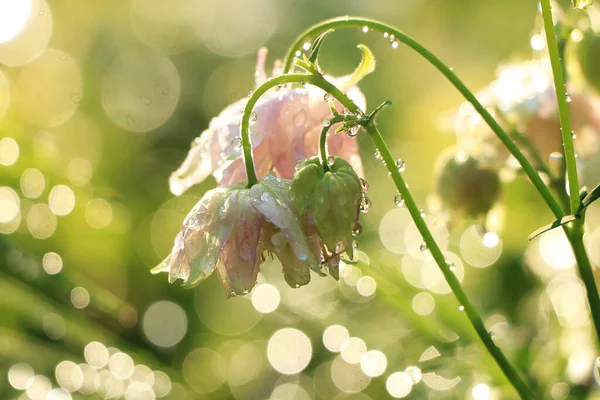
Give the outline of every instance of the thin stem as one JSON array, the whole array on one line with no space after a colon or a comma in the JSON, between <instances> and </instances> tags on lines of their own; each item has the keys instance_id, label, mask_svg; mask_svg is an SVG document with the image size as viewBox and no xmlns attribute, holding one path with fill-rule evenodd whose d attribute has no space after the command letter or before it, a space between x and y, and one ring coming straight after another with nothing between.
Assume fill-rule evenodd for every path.
<instances>
[{"instance_id":1,"label":"thin stem","mask_svg":"<svg viewBox=\"0 0 600 400\"><path fill-rule=\"evenodd\" d=\"M550 0L542 0L541 3L544 26L553 74L563 143L564 153L569 185L570 213L574 215L577 211L580 203L579 188L575 155L569 111L565 81L561 61L552 15Z\"/></svg>"},{"instance_id":2,"label":"thin stem","mask_svg":"<svg viewBox=\"0 0 600 400\"><path fill-rule=\"evenodd\" d=\"M356 27L364 29L371 29L388 34L388 38L394 36L393 40L404 43L422 56L444 75L475 109L510 152L517 160L532 183L543 198L557 219L564 215L560 206L535 169L504 130L487 110L451 69L447 66L436 56L426 48L408 35L386 24L373 20L356 17L343 17L327 20L308 29L297 38L289 49L284 62L283 70L288 71L292 68L295 54L309 38L313 38L326 31L332 29L348 27Z\"/></svg>"},{"instance_id":3,"label":"thin stem","mask_svg":"<svg viewBox=\"0 0 600 400\"><path fill-rule=\"evenodd\" d=\"M430 253L441 270L446 280L479 337L488 351L516 390L523 399L534 399L534 394L490 337L481 318L476 310L471 304L461 286L460 282L450 268L442 251L438 245L420 213L420 210L407 187L399 171L395 166L395 162L383 138L375 125L371 123L366 126L367 132L380 153L393 180L398 191L403 198L404 202Z\"/></svg>"},{"instance_id":4,"label":"thin stem","mask_svg":"<svg viewBox=\"0 0 600 400\"><path fill-rule=\"evenodd\" d=\"M329 121L328 125L324 126L321 131L320 135L319 146L319 155L321 163L326 171L330 170L328 159L329 155L327 149L327 136L328 132L334 124L341 122L344 120L343 116L337 115L327 121Z\"/></svg>"}]
</instances>

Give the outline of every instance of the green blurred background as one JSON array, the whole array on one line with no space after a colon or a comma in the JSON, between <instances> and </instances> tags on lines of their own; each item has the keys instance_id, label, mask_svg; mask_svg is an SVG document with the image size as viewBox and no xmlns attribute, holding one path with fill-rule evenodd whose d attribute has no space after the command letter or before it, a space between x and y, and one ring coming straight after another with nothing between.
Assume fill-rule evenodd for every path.
<instances>
[{"instance_id":1,"label":"green blurred background","mask_svg":"<svg viewBox=\"0 0 600 400\"><path fill-rule=\"evenodd\" d=\"M221 110L253 89L256 51L267 45L270 66L301 31L323 19L348 14L380 19L414 36L450 65L473 90L493 80L496 67L502 60L531 57L530 37L536 26L537 2L533 0L476 1L242 0L108 0L104 1L18 0L0 2L6 29L0 24L0 185L0 399L126 398L132 399L372 399L396 397L442 399L507 399L516 396L482 348L433 266L411 257L407 248L419 239L403 211L394 208L394 191L366 136L358 136L374 209L363 217L360 264L347 266L340 281L315 277L309 286L293 290L285 285L275 261L265 263L254 294L228 301L214 276L191 291L167 283L166 278L148 273L168 253L185 214L215 182L212 178L175 199L168 190L168 177L184 159L191 142ZM525 239L530 232L552 219L531 187L519 179L503 187L500 222L494 223L502 242L484 245L474 221L463 221L448 231L440 224L436 230L454 253L465 286L500 346L547 399L580 398L596 386L594 364L596 356L580 284L561 235L529 244ZM359 42L370 46L377 58L377 71L360 82L370 108L390 98L394 106L381 115L381 128L395 155L408 163L405 177L419 202L424 204L433 187L435 161L456 139L440 128L440 117L463 102L460 96L432 67L403 45L394 50L378 33L340 30L326 42L321 63L333 76L351 72L360 59ZM9 29L21 18L25 27L16 38ZM600 213L590 210L590 223L597 223ZM32 10L19 11L28 2Z\"/></svg>"}]
</instances>

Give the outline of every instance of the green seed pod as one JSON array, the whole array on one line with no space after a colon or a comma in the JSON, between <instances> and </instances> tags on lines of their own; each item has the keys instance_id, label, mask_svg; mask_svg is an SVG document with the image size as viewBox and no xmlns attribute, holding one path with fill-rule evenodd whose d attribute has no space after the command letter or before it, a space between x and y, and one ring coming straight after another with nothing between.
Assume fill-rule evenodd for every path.
<instances>
[{"instance_id":1,"label":"green seed pod","mask_svg":"<svg viewBox=\"0 0 600 400\"><path fill-rule=\"evenodd\" d=\"M500 183L497 171L486 168L475 158L468 157L465 161L452 153L448 156L443 156L439 163L436 186L437 192L444 206L451 210L460 212L465 216L475 217L486 214L493 206L500 194Z\"/></svg>"},{"instance_id":2,"label":"green seed pod","mask_svg":"<svg viewBox=\"0 0 600 400\"><path fill-rule=\"evenodd\" d=\"M359 178L349 163L342 158L333 157L333 163L328 163L328 170L324 169L317 157L312 157L302 162L294 175L291 191L295 206L300 215L307 216L316 227L323 242L330 253L338 254L345 250L351 259L353 255L353 238L352 233L358 222L360 202L363 195L361 183Z\"/></svg>"}]
</instances>

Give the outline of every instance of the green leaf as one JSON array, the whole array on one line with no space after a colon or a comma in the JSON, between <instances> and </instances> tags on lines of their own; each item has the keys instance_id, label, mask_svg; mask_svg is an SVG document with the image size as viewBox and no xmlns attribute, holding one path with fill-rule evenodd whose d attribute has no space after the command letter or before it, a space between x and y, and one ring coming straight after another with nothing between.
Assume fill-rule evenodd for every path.
<instances>
[{"instance_id":1,"label":"green leaf","mask_svg":"<svg viewBox=\"0 0 600 400\"><path fill-rule=\"evenodd\" d=\"M348 80L341 85L341 89L345 90L355 85L363 78L370 73L374 72L376 64L375 58L373 54L367 46L360 44L357 46L362 52L362 58L360 63Z\"/></svg>"},{"instance_id":2,"label":"green leaf","mask_svg":"<svg viewBox=\"0 0 600 400\"><path fill-rule=\"evenodd\" d=\"M330 29L323 33L316 38L312 43L307 53L307 57L310 62L314 65L318 65L318 57L320 53L322 44L323 44L325 38L334 31L334 29Z\"/></svg>"},{"instance_id":3,"label":"green leaf","mask_svg":"<svg viewBox=\"0 0 600 400\"><path fill-rule=\"evenodd\" d=\"M579 216L571 215L567 215L558 220L555 221L548 225L542 227L534 232L528 236L528 240L530 241L536 237L548 231L564 225L573 221L579 218Z\"/></svg>"},{"instance_id":4,"label":"green leaf","mask_svg":"<svg viewBox=\"0 0 600 400\"><path fill-rule=\"evenodd\" d=\"M599 184L586 195L583 199L579 208L579 212L585 208L595 201L600 197L600 184Z\"/></svg>"}]
</instances>

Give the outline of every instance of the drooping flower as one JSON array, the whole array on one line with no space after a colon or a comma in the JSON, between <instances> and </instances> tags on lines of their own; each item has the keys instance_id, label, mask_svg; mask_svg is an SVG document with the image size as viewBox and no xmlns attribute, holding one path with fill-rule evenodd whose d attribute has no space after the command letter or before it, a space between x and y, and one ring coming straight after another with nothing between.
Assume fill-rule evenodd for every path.
<instances>
[{"instance_id":1,"label":"drooping flower","mask_svg":"<svg viewBox=\"0 0 600 400\"><path fill-rule=\"evenodd\" d=\"M251 119L252 127L251 139L254 152L255 166L259 179L267 175L268 171L273 171L281 178L292 179L296 163L317 154L318 150L318 138L323 125L323 120L331 115L329 104L324 98L325 93L320 89L313 87L293 87L289 86L269 91L257 102ZM192 186L203 181L212 174L216 179L220 187L243 182L246 178L239 142L241 116L247 99L242 99L230 105L211 121L208 128L194 141L186 159L177 171L173 173L169 181L171 192L177 196ZM355 139L346 135L329 135L328 140L329 153L346 158L359 175L363 175L357 144ZM266 78L265 67L266 49L262 49L259 54L256 72L257 84L262 83ZM361 109L365 109L365 98L355 85L347 89L346 93ZM338 86L343 87L348 78L328 78ZM278 75L282 72L275 68L273 74ZM336 104L340 112L342 106Z\"/></svg>"},{"instance_id":2,"label":"drooping flower","mask_svg":"<svg viewBox=\"0 0 600 400\"><path fill-rule=\"evenodd\" d=\"M250 188L239 187L219 188L208 191L186 217L180 232L176 237L172 251L166 259L151 272L168 272L170 283L180 278L187 287L193 286L216 271L228 297L248 293L255 285L260 266L266 258L266 252L273 252L282 263L285 278L290 286L297 287L309 283L311 269L322 275L319 250L315 246L314 235L306 235L301 225L290 195L290 182L270 174Z\"/></svg>"},{"instance_id":3,"label":"drooping flower","mask_svg":"<svg viewBox=\"0 0 600 400\"><path fill-rule=\"evenodd\" d=\"M358 220L361 207L361 201L368 201L360 179L347 161L339 157L330 156L326 168L321 164L318 157L313 157L302 162L295 173L291 188L295 206L299 213L304 216L303 224L313 227L324 246L323 260L332 259L330 269L337 271L336 257L339 262L339 255L344 251L353 259L353 235L360 234L361 227Z\"/></svg>"}]
</instances>

